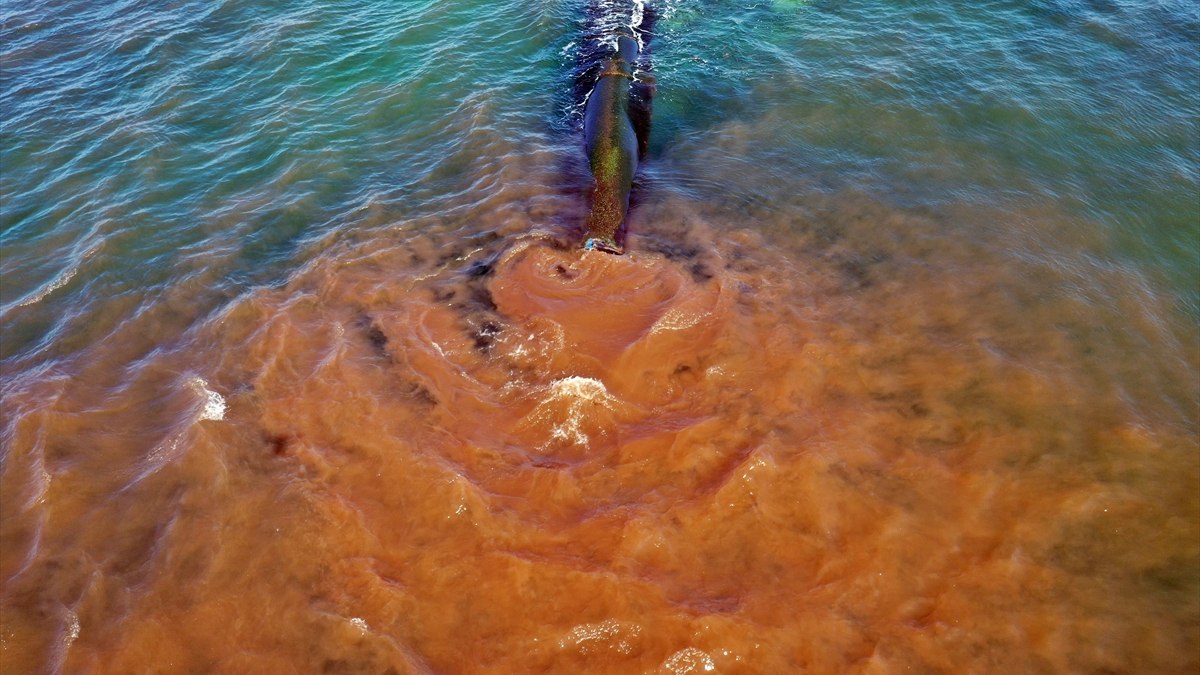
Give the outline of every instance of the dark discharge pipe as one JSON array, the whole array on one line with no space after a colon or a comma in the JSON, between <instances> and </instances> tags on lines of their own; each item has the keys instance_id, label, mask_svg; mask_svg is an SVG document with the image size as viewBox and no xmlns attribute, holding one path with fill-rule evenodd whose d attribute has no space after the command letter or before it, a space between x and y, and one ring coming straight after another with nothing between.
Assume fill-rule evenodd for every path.
<instances>
[{"instance_id":1,"label":"dark discharge pipe","mask_svg":"<svg viewBox=\"0 0 1200 675\"><path fill-rule=\"evenodd\" d=\"M634 37L622 34L617 36L615 52L601 59L599 69L594 69L595 83L587 99L583 122L585 150L593 180L589 195L590 209L584 225L585 232L584 247L619 254L624 252L625 227L634 176L647 144L653 81L645 74L635 75L634 65L639 56L639 43ZM647 10L637 31L648 41L654 14Z\"/></svg>"}]
</instances>

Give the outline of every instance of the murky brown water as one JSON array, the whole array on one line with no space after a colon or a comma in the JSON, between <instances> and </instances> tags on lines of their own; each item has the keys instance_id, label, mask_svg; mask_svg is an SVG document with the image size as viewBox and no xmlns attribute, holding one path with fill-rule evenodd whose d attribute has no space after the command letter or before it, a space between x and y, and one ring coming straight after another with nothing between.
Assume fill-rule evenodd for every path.
<instances>
[{"instance_id":1,"label":"murky brown water","mask_svg":"<svg viewBox=\"0 0 1200 675\"><path fill-rule=\"evenodd\" d=\"M566 207L543 194L500 210L477 209L476 239L446 233L432 220L395 236L333 242L283 288L257 290L230 303L218 318L187 329L197 278L88 352L76 369L11 374L4 408L9 446L1 480L4 672L598 673L1193 672L1200 666L1200 469L1197 465L1195 334L1126 270L1076 285L1068 266L1049 266L944 233L960 223L904 214L843 194L786 236L771 233L769 212L737 215L668 197L639 206L627 257L567 250L527 231L543 211Z\"/></svg>"}]
</instances>

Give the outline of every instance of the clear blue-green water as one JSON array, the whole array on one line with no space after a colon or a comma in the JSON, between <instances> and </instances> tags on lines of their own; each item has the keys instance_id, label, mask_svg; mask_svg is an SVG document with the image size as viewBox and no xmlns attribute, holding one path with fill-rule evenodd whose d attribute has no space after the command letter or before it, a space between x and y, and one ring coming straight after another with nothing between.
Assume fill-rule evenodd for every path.
<instances>
[{"instance_id":1,"label":"clear blue-green water","mask_svg":"<svg viewBox=\"0 0 1200 675\"><path fill-rule=\"evenodd\" d=\"M575 139L561 135L573 37L582 13L572 2L502 3L107 3L7 3L3 15L2 210L4 358L62 355L60 343L95 320L121 321L105 303L126 293L158 294L182 277L203 273L219 296L284 279L322 236L398 227L409 213L434 213L473 188L508 157L546 151L549 159L575 152ZM1064 264L1130 266L1143 274L1188 317L1196 318L1200 285L1197 100L1200 10L1191 2L986 2L967 5L779 1L667 3L653 55L658 86L650 162L655 191L701 191L707 198L804 201L804 193L857 191L901 208L935 211L982 205L1009 213L1046 208L1057 220L1029 227L1034 236L1079 257ZM963 228L955 236L987 235L1037 256L1043 248L984 220ZM367 204L385 209L393 217L364 221Z\"/></svg>"},{"instance_id":2,"label":"clear blue-green water","mask_svg":"<svg viewBox=\"0 0 1200 675\"><path fill-rule=\"evenodd\" d=\"M7 0L0 5L0 371L4 379L3 477L11 495L74 473L95 446L120 446L140 458L180 423L161 410L163 394L192 372L214 382L243 359L251 314L263 297L325 300L311 280L374 265L371 251L417 250L395 283L456 270L532 235L572 243L584 211L581 141L571 95L573 65L584 15L578 0L131 1ZM649 152L640 170L629 227L631 255L703 258L707 240L728 260L735 240L815 275L758 289L785 299L803 290L813 307L836 307L848 321L838 340L903 356L889 329L953 350L966 344L1037 373L1044 394L1066 373L1081 374L1062 405L1080 417L1051 433L1058 412L1006 414L988 429L1044 425L1047 449L1097 444L1092 413L1161 441L1168 474L1143 471L1144 445L1129 449L1123 476L1178 475L1182 485L1162 492L1142 483L1128 489L1170 514L1194 515L1200 462L1197 444L1200 356L1200 6L1189 0L989 0L968 3L811 0L660 0L650 60L657 85ZM39 501L0 498L11 559L4 559L5 602L14 613L64 600L49 589L41 596L28 570L90 550L80 542L28 537L24 519ZM1169 587L1186 596L1198 588L1196 528L1171 522L1176 538ZM1154 644L1194 666L1178 646L1198 637L1194 597L1163 614L1183 638ZM129 472L84 488L86 504L139 503ZM36 651L16 663L82 667L58 651ZM1086 669L1134 667L1112 654L1094 660L1049 662ZM6 628L5 654L42 629ZM898 325L921 312L946 313L917 327ZM1161 524L1156 511L1139 522L1149 532ZM1116 597L1146 597L1131 584ZM73 417L51 425L47 410Z\"/></svg>"}]
</instances>

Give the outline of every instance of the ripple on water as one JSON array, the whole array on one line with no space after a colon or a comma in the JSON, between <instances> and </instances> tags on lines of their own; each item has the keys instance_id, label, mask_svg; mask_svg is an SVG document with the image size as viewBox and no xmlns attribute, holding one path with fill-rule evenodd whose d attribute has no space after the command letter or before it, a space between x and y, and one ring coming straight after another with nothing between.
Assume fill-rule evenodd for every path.
<instances>
[{"instance_id":1,"label":"ripple on water","mask_svg":"<svg viewBox=\"0 0 1200 675\"><path fill-rule=\"evenodd\" d=\"M799 662L829 673L859 666L951 668L983 651L1002 668L1036 672L1179 655L1193 609L1176 598L1190 583L1186 545L1196 526L1171 509L1199 509L1182 465L1191 443L1163 404L1185 388L1146 395L1171 379L1148 371L1137 378L1116 366L1126 340L1094 329L1089 293L1036 294L1073 278L1073 270L1035 257L1018 261L959 240L930 236L943 224L854 200L784 246L743 230L728 211L670 197L642 205L627 257L560 248L551 236L528 236L534 203L514 202L412 230L333 243L281 287L255 289L110 379L104 358L127 364L125 339L92 349L93 364L61 405L30 378L20 379L3 487L39 475L35 452L44 454L46 504L5 523L4 569L17 571L18 589L45 589L75 613L81 628L69 654L128 670L146 648L186 663L196 643L237 669L340 662L365 670L468 668L481 660L515 672L563 664L599 672L775 672ZM66 613L21 619L21 639L71 632ZM64 536L105 557L83 566L50 564ZM1145 295L1116 268L1108 286L1130 302ZM122 606L113 588L138 588L138 605ZM225 654L229 631L256 650ZM269 645L307 645L325 635L315 652ZM1154 324L1129 324L1132 333L1154 335ZM82 575L95 580L82 595L72 584ZM71 439L86 439L89 453L72 451ZM96 621L121 606L120 623Z\"/></svg>"},{"instance_id":2,"label":"ripple on water","mask_svg":"<svg viewBox=\"0 0 1200 675\"><path fill-rule=\"evenodd\" d=\"M0 482L0 657L12 671L400 672L957 672L969 663L993 672L1194 672L1200 624L1195 322L1174 305L1194 297L1196 12L1177 3L704 3L663 2L653 55L661 90L626 258L580 253L557 242L582 215L577 138L555 138L577 3L318 3L84 3L69 1L9 9L0 31L3 54L3 407Z\"/></svg>"},{"instance_id":3,"label":"ripple on water","mask_svg":"<svg viewBox=\"0 0 1200 675\"><path fill-rule=\"evenodd\" d=\"M758 238L673 201L649 206L634 254L621 258L558 248L541 240L487 241L447 258L431 240L365 241L315 262L285 288L259 293L224 317L222 332L237 345L229 365L254 384L249 407L293 493L330 524L317 526L335 558L353 549L362 561L327 578L321 600L399 640L428 664L459 664L465 605L477 630L465 634L495 662L520 667L566 658L593 668L772 669L794 659L832 672L865 661L883 668L960 662L985 639L1005 643L1006 665L1037 671L1114 658L1079 648L1159 602L1137 592L1131 569L1178 580L1168 546L1136 554L1103 531L1106 518L1145 534L1147 502L1118 449L1132 444L1163 455L1153 474L1161 478L1185 443L1165 429L1138 431L1101 386L1108 374L1061 368L1074 345L1045 319L1015 325L1005 296L1028 271L999 260L982 263L972 247L947 244L936 266L904 257L904 238L865 260L847 253L882 222L910 234L936 225L861 206L841 217L837 236L797 245L811 263L803 269ZM1118 589L1126 610L1106 603L1102 620L1071 608L1097 601L1095 583ZM517 598L527 626L501 610ZM1043 648L1004 631L1015 622ZM957 276L957 265L968 260L976 276ZM1067 295L1054 300L1071 306L1089 299ZM1091 349L1120 349L1094 340Z\"/></svg>"}]
</instances>

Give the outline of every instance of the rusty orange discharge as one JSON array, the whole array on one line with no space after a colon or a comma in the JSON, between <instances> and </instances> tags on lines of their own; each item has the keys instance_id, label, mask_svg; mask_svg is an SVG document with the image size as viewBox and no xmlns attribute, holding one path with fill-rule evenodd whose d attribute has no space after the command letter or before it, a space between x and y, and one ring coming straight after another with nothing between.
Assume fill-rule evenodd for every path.
<instances>
[{"instance_id":1,"label":"rusty orange discharge","mask_svg":"<svg viewBox=\"0 0 1200 675\"><path fill-rule=\"evenodd\" d=\"M1193 439L1153 405L1135 410L1108 370L1054 327L1070 304L1013 308L1018 271L973 260L974 277L897 262L862 270L816 257L801 267L753 236L706 234L716 244L671 257L642 250L620 258L521 242L434 266L419 240L394 249L358 250L314 265L285 289L260 292L236 304L121 390L73 390L47 381L10 400L18 420L2 478L5 672L345 672L778 673L1185 671L1196 666L1198 501ZM209 354L205 379L187 368ZM207 391L228 407L218 416ZM151 392L176 392L151 404Z\"/></svg>"}]
</instances>

